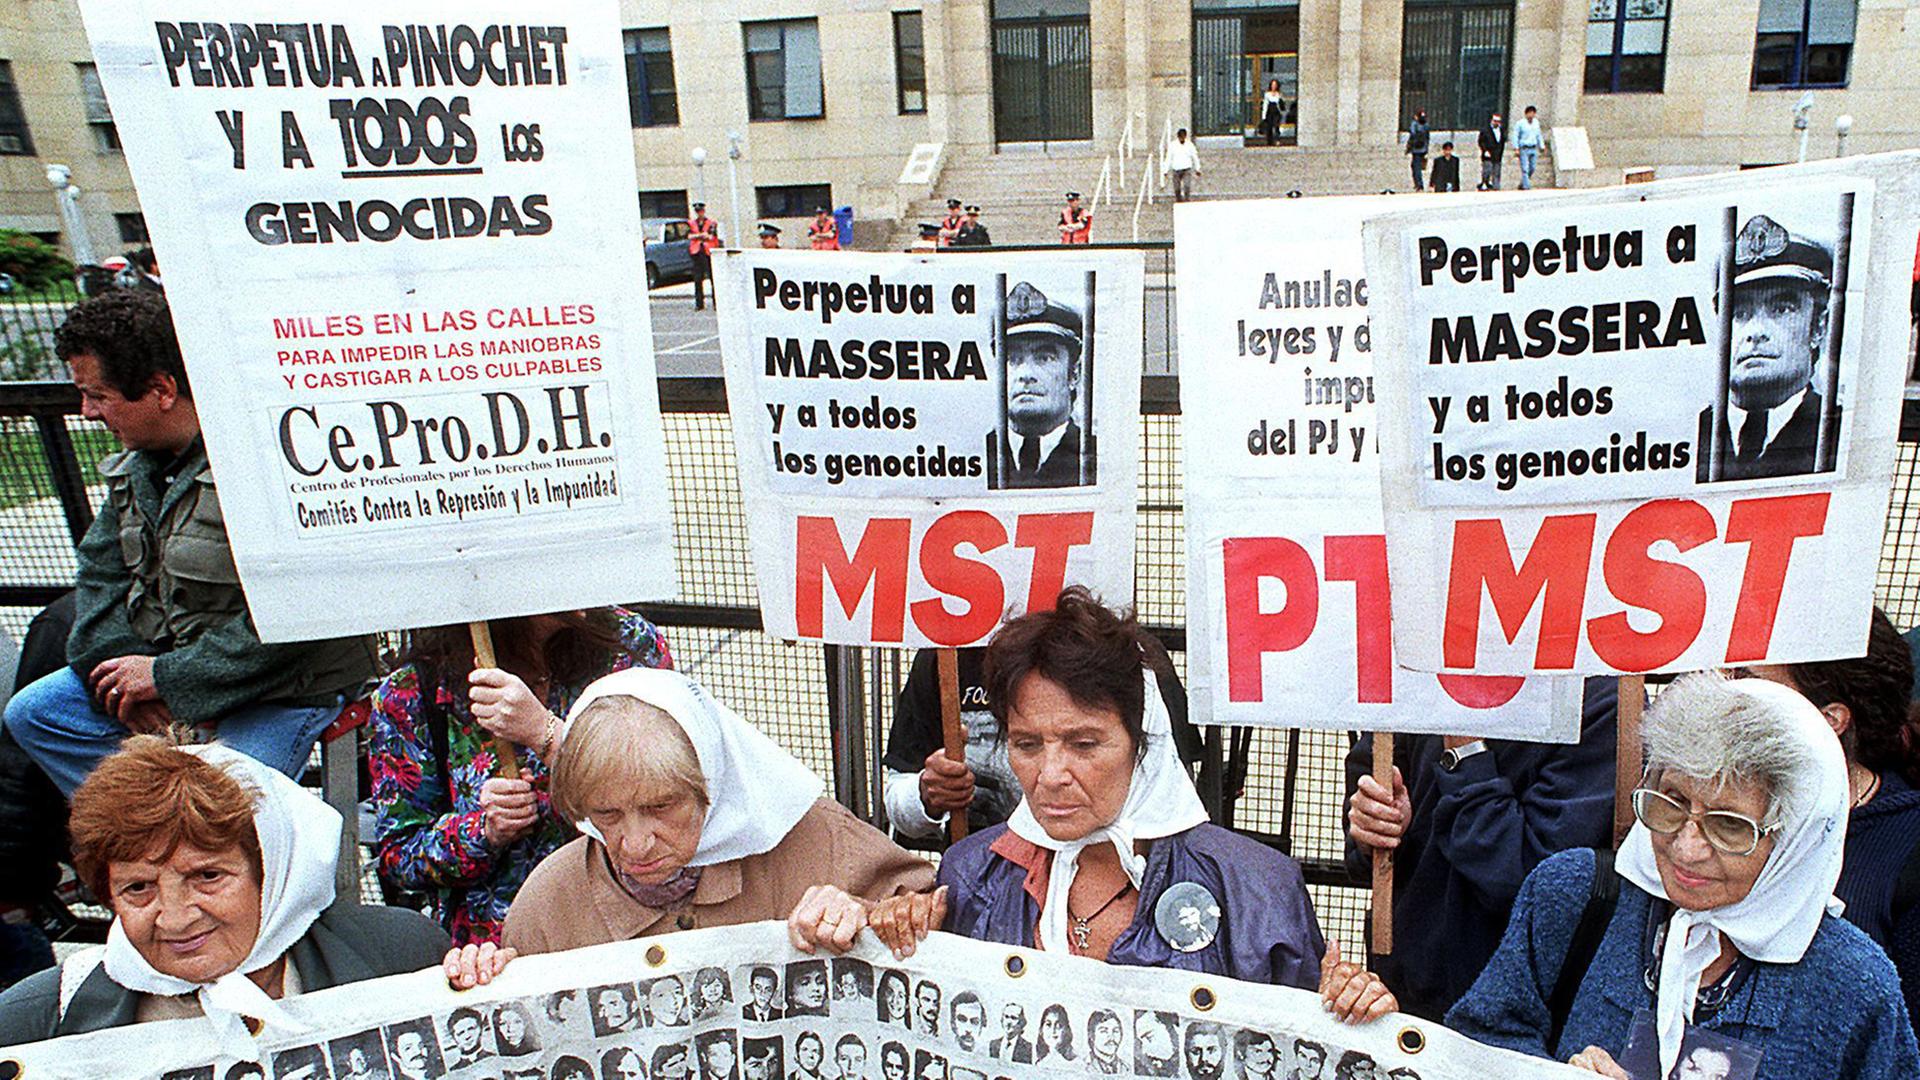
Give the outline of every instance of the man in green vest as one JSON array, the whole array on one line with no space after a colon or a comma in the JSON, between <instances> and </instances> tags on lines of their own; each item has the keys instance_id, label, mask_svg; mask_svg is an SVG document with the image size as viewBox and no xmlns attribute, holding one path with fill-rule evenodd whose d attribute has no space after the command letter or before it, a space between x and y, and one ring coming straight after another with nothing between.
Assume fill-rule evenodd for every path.
<instances>
[{"instance_id":1,"label":"man in green vest","mask_svg":"<svg viewBox=\"0 0 1920 1080\"><path fill-rule=\"evenodd\" d=\"M376 668L376 652L371 637L269 645L262 643L249 615L230 549L192 395L163 293L143 290L114 290L76 306L55 336L55 348L81 394L83 416L105 424L125 448L99 463L108 493L79 547L75 623L67 644L67 666L25 687L7 706L4 723L17 742L69 797L95 765L131 733L162 732L177 725L198 730L292 776L300 772L318 735Z\"/></svg>"}]
</instances>

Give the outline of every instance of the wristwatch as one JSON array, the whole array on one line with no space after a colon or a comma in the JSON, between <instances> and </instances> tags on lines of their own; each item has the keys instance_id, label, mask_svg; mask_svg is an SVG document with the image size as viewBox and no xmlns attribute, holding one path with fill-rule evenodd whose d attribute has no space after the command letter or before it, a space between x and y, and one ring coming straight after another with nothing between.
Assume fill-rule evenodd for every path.
<instances>
[{"instance_id":1,"label":"wristwatch","mask_svg":"<svg viewBox=\"0 0 1920 1080\"><path fill-rule=\"evenodd\" d=\"M1442 769L1448 772L1455 772L1466 759L1475 755L1486 752L1488 748L1483 740L1474 740L1458 747L1444 750L1440 762Z\"/></svg>"}]
</instances>

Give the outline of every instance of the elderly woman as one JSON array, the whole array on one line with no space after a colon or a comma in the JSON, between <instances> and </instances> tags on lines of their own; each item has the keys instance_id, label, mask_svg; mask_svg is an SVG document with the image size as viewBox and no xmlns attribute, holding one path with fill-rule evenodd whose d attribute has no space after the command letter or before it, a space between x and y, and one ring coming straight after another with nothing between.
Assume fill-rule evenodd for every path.
<instances>
[{"instance_id":1,"label":"elderly woman","mask_svg":"<svg viewBox=\"0 0 1920 1080\"><path fill-rule=\"evenodd\" d=\"M548 952L699 927L788 918L796 946L843 950L863 925L870 902L932 886L932 868L822 794L824 783L799 761L688 678L672 672L635 668L605 677L588 687L576 703L551 788L555 806L586 834L555 851L530 875L506 918L505 944L521 953Z\"/></svg>"},{"instance_id":2,"label":"elderly woman","mask_svg":"<svg viewBox=\"0 0 1920 1080\"><path fill-rule=\"evenodd\" d=\"M285 1032L302 1030L276 1001L304 992L435 966L448 947L447 933L413 911L334 903L334 876L342 820L335 811L276 771L222 746L175 746L156 736L135 736L98 766L73 795L70 826L75 866L86 883L115 913L106 946L77 954L57 969L41 972L0 995L0 1045L10 1045L148 1021L204 1016L212 1022L211 1039L252 1056L248 1017Z\"/></svg>"},{"instance_id":3,"label":"elderly woman","mask_svg":"<svg viewBox=\"0 0 1920 1080\"><path fill-rule=\"evenodd\" d=\"M1833 894L1841 869L1849 786L1840 745L1818 711L1797 693L1770 682L1703 674L1680 678L1659 695L1645 722L1646 775L1632 799L1637 820L1617 858L1619 900L1557 1031L1549 1001L1593 893L1596 860L1590 851L1568 851L1542 862L1523 885L1504 942L1477 981L1448 1014L1447 1025L1482 1042L1570 1063L1618 1080L1630 1075L1619 1061L1638 1025L1641 1045L1656 1043L1659 1077L1672 1073L1690 1033L1699 1027L1759 1052L1758 1080L1823 1077L1877 1080L1920 1076L1920 1057L1891 962L1859 929L1837 917Z\"/></svg>"},{"instance_id":4,"label":"elderly woman","mask_svg":"<svg viewBox=\"0 0 1920 1080\"><path fill-rule=\"evenodd\" d=\"M1325 945L1297 863L1285 855L1210 823L1173 746L1168 715L1146 663L1146 634L1131 614L1116 615L1079 586L1062 591L1053 610L1023 615L1004 626L988 646L984 664L987 694L1024 797L1007 823L972 834L946 852L939 869L940 893L900 897L877 906L869 920L883 941L902 955L934 925L973 939L1089 957L1117 964L1170 968L1307 988L1319 984Z\"/></svg>"},{"instance_id":5,"label":"elderly woman","mask_svg":"<svg viewBox=\"0 0 1920 1080\"><path fill-rule=\"evenodd\" d=\"M1910 1019L1920 1010L1920 854L1920 727L1910 715L1913 662L1911 652L1887 616L1877 608L1873 612L1867 654L1861 658L1757 667L1750 674L1794 688L1818 707L1839 738L1847 761L1849 806L1844 862L1835 895L1846 904L1844 916L1886 950L1898 970Z\"/></svg>"},{"instance_id":6,"label":"elderly woman","mask_svg":"<svg viewBox=\"0 0 1920 1080\"><path fill-rule=\"evenodd\" d=\"M459 944L498 941L507 910L522 883L542 859L575 836L573 825L553 811L545 787L559 750L560 720L589 681L632 666L672 667L668 646L658 629L638 614L613 607L494 620L492 631L499 667L476 667L470 632L465 624L419 630L410 634L404 661L374 691L368 764L373 783L378 873L386 885L428 895L434 916ZM503 740L522 757L518 767L501 771L495 757Z\"/></svg>"}]
</instances>

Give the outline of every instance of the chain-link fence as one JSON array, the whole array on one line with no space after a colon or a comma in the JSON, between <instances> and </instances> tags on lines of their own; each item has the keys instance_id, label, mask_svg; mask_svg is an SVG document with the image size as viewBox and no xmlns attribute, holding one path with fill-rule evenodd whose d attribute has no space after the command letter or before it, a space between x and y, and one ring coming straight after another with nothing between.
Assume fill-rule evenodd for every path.
<instances>
[{"instance_id":1,"label":"chain-link fence","mask_svg":"<svg viewBox=\"0 0 1920 1080\"><path fill-rule=\"evenodd\" d=\"M17 381L64 378L63 366L55 358L52 339L54 329L64 320L66 311L82 297L71 281L62 279L42 289L30 290L18 285L12 292L0 295L0 381ZM0 482L4 482L5 474L0 472Z\"/></svg>"}]
</instances>

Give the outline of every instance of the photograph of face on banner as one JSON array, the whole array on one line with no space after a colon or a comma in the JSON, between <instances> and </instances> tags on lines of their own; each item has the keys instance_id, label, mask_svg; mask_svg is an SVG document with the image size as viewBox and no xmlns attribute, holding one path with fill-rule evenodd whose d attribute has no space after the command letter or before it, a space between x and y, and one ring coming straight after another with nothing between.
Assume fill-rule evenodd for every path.
<instances>
[{"instance_id":1,"label":"photograph of face on banner","mask_svg":"<svg viewBox=\"0 0 1920 1080\"><path fill-rule=\"evenodd\" d=\"M1850 198L1842 196L1776 206L1765 212L1741 206L1735 213L1740 223L1732 243L1731 320L1722 355L1721 393L1700 412L1696 478L1700 483L1797 476L1834 471L1838 460L1843 409L1836 369L1844 345L1844 291L1851 243Z\"/></svg>"},{"instance_id":2,"label":"photograph of face on banner","mask_svg":"<svg viewBox=\"0 0 1920 1080\"><path fill-rule=\"evenodd\" d=\"M1019 280L1008 289L1001 307L1002 351L998 366L1001 393L1000 427L987 434L988 488L995 489L1076 487L1097 483L1097 450L1092 425L1092 392L1086 330L1095 307L1094 272L1087 272L1085 286L1075 294L1068 283L1055 284L1051 296L1029 280Z\"/></svg>"}]
</instances>

